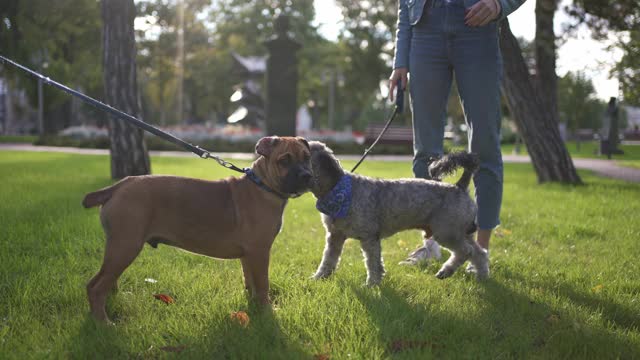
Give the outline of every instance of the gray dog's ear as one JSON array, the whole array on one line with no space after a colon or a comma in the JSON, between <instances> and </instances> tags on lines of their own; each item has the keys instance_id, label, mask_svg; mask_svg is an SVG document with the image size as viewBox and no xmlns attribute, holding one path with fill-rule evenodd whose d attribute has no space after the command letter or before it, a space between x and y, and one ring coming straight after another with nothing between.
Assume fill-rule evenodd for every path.
<instances>
[{"instance_id":1,"label":"gray dog's ear","mask_svg":"<svg viewBox=\"0 0 640 360\"><path fill-rule=\"evenodd\" d=\"M259 140L256 145L255 150L257 154L267 157L270 155L275 145L279 142L279 138L276 136L272 136L268 137L264 137Z\"/></svg>"},{"instance_id":2,"label":"gray dog's ear","mask_svg":"<svg viewBox=\"0 0 640 360\"><path fill-rule=\"evenodd\" d=\"M310 150L312 153L322 151L328 151L325 149L327 149L324 143L317 141L310 141L309 144Z\"/></svg>"},{"instance_id":3,"label":"gray dog's ear","mask_svg":"<svg viewBox=\"0 0 640 360\"><path fill-rule=\"evenodd\" d=\"M310 150L310 146L308 141L303 137L297 136L296 138L297 140L302 142L307 148L308 149Z\"/></svg>"}]
</instances>

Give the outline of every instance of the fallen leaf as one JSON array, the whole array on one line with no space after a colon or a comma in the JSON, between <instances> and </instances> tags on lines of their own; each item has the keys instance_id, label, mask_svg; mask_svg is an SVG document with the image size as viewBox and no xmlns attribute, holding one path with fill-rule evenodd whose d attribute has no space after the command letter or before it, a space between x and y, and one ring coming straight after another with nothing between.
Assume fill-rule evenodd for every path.
<instances>
[{"instance_id":1,"label":"fallen leaf","mask_svg":"<svg viewBox=\"0 0 640 360\"><path fill-rule=\"evenodd\" d=\"M175 301L171 296L164 294L154 294L153 296L157 299L162 301L167 304L171 304L175 303Z\"/></svg>"},{"instance_id":2,"label":"fallen leaf","mask_svg":"<svg viewBox=\"0 0 640 360\"><path fill-rule=\"evenodd\" d=\"M250 319L247 313L243 311L236 311L238 312L233 312L230 314L230 318L235 321L237 321L240 325L245 327L249 324L250 320Z\"/></svg>"},{"instance_id":3,"label":"fallen leaf","mask_svg":"<svg viewBox=\"0 0 640 360\"><path fill-rule=\"evenodd\" d=\"M327 354L317 354L313 356L313 359L316 360L329 360L330 358L331 357Z\"/></svg>"},{"instance_id":4,"label":"fallen leaf","mask_svg":"<svg viewBox=\"0 0 640 360\"><path fill-rule=\"evenodd\" d=\"M499 228L495 230L495 236L500 237L502 237L507 236L512 234L512 231L507 229Z\"/></svg>"},{"instance_id":5,"label":"fallen leaf","mask_svg":"<svg viewBox=\"0 0 640 360\"><path fill-rule=\"evenodd\" d=\"M597 285L591 289L594 293L598 293L602 291L604 286L603 284L599 284Z\"/></svg>"},{"instance_id":6,"label":"fallen leaf","mask_svg":"<svg viewBox=\"0 0 640 360\"><path fill-rule=\"evenodd\" d=\"M160 347L160 350L167 352L170 352L179 353L186 349L186 345L179 345L177 346L168 346Z\"/></svg>"}]
</instances>

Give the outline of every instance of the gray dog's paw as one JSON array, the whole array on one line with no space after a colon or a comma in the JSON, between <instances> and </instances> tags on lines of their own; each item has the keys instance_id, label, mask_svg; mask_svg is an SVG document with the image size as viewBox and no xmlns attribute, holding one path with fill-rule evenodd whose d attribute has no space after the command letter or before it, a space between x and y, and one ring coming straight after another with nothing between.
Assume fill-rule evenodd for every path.
<instances>
[{"instance_id":1,"label":"gray dog's paw","mask_svg":"<svg viewBox=\"0 0 640 360\"><path fill-rule=\"evenodd\" d=\"M487 279L491 276L490 275L488 268L483 271L476 272L476 277L478 281L482 281Z\"/></svg>"},{"instance_id":2,"label":"gray dog's paw","mask_svg":"<svg viewBox=\"0 0 640 360\"><path fill-rule=\"evenodd\" d=\"M381 284L381 279L374 279L368 278L366 281L365 285L368 287L375 287Z\"/></svg>"},{"instance_id":3,"label":"gray dog's paw","mask_svg":"<svg viewBox=\"0 0 640 360\"><path fill-rule=\"evenodd\" d=\"M450 277L453 273L453 271L449 269L443 268L438 271L435 276L439 279L444 279Z\"/></svg>"},{"instance_id":4,"label":"gray dog's paw","mask_svg":"<svg viewBox=\"0 0 640 360\"><path fill-rule=\"evenodd\" d=\"M331 274L330 272L316 272L315 274L311 276L311 279L316 280L320 280L328 278Z\"/></svg>"}]
</instances>

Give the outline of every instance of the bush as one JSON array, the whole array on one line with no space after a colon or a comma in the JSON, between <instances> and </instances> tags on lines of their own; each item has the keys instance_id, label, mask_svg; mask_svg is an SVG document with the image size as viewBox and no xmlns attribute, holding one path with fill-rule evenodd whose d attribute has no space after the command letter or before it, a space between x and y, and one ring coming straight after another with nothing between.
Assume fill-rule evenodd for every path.
<instances>
[{"instance_id":1,"label":"bush","mask_svg":"<svg viewBox=\"0 0 640 360\"><path fill-rule=\"evenodd\" d=\"M30 144L34 143L37 139L37 136L25 135L3 135L1 136L0 137L0 143L15 143Z\"/></svg>"}]
</instances>

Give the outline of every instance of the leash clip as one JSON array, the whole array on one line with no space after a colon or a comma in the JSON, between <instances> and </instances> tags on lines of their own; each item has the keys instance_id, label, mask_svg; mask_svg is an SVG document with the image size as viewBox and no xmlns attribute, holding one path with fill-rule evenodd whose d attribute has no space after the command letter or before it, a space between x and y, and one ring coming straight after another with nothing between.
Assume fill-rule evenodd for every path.
<instances>
[{"instance_id":1,"label":"leash clip","mask_svg":"<svg viewBox=\"0 0 640 360\"><path fill-rule=\"evenodd\" d=\"M206 159L211 157L211 154L207 151L198 146L194 146L203 153L200 154L200 156L202 159Z\"/></svg>"}]
</instances>

